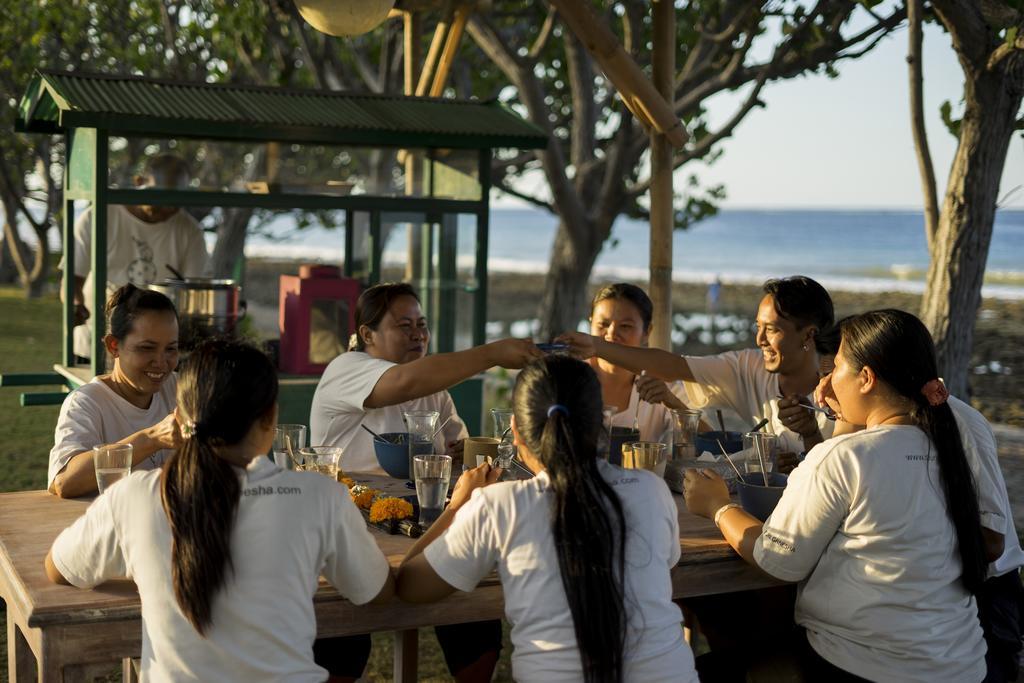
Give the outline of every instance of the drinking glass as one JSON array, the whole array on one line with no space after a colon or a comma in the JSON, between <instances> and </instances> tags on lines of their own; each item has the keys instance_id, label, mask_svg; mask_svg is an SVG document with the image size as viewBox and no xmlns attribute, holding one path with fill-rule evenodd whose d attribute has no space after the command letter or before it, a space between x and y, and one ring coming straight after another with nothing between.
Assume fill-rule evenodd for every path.
<instances>
[{"instance_id":1,"label":"drinking glass","mask_svg":"<svg viewBox=\"0 0 1024 683\"><path fill-rule=\"evenodd\" d=\"M343 449L338 447L319 446L303 448L299 451L303 470L322 474L337 481L343 475L340 466Z\"/></svg>"},{"instance_id":2,"label":"drinking glass","mask_svg":"<svg viewBox=\"0 0 1024 683\"><path fill-rule=\"evenodd\" d=\"M697 458L697 453L694 438L699 429L699 422L703 411L697 410L684 409L684 410L671 410L672 420L672 460L687 460Z\"/></svg>"},{"instance_id":3,"label":"drinking glass","mask_svg":"<svg viewBox=\"0 0 1024 683\"><path fill-rule=\"evenodd\" d=\"M762 458L768 472L773 471L778 448L776 436L760 432L748 432L743 435L743 451L745 472L761 472L761 464Z\"/></svg>"},{"instance_id":4,"label":"drinking glass","mask_svg":"<svg viewBox=\"0 0 1024 683\"><path fill-rule=\"evenodd\" d=\"M436 430L439 413L435 411L421 410L423 411L411 411L403 412L403 416L409 435L409 468L410 478L413 474L413 458L419 455L428 455L434 452L433 437Z\"/></svg>"},{"instance_id":5,"label":"drinking glass","mask_svg":"<svg viewBox=\"0 0 1024 683\"><path fill-rule=\"evenodd\" d=\"M505 434L506 431L510 429L513 412L510 408L495 408L490 410L494 425L494 437L501 440ZM504 438L511 438L511 434Z\"/></svg>"},{"instance_id":6,"label":"drinking glass","mask_svg":"<svg viewBox=\"0 0 1024 683\"><path fill-rule=\"evenodd\" d=\"M129 444L107 444L93 447L94 462L97 484L99 493L103 494L106 489L130 473L133 456L133 446Z\"/></svg>"},{"instance_id":7,"label":"drinking glass","mask_svg":"<svg viewBox=\"0 0 1024 683\"><path fill-rule=\"evenodd\" d=\"M512 459L517 455L517 448L514 444L514 438L510 430L513 411L507 408L494 408L491 412L494 423L495 437L499 440L496 459L494 463L495 466L507 471L511 468Z\"/></svg>"},{"instance_id":8,"label":"drinking glass","mask_svg":"<svg viewBox=\"0 0 1024 683\"><path fill-rule=\"evenodd\" d=\"M305 425L297 424L278 424L276 428L272 450L275 463L281 468L290 470L301 469L302 461L300 452L306 445L307 429Z\"/></svg>"},{"instance_id":9,"label":"drinking glass","mask_svg":"<svg viewBox=\"0 0 1024 683\"><path fill-rule=\"evenodd\" d=\"M624 443L622 447L622 462L624 468L645 469L653 472L660 476L664 476L667 459L667 448L665 444L658 442L649 442L637 441Z\"/></svg>"},{"instance_id":10,"label":"drinking glass","mask_svg":"<svg viewBox=\"0 0 1024 683\"><path fill-rule=\"evenodd\" d=\"M445 455L416 455L413 459L413 469L417 498L420 508L419 522L421 526L429 526L439 517L445 505L451 475L452 457Z\"/></svg>"}]
</instances>

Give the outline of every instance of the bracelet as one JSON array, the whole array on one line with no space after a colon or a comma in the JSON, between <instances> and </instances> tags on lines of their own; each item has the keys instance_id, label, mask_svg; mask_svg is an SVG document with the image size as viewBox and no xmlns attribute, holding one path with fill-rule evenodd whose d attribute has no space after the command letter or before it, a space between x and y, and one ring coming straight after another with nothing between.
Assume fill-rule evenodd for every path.
<instances>
[{"instance_id":1,"label":"bracelet","mask_svg":"<svg viewBox=\"0 0 1024 683\"><path fill-rule=\"evenodd\" d=\"M720 527L720 520L722 515L730 509L739 508L743 507L739 504L735 503L729 503L724 505L717 510L714 515L714 522L716 527Z\"/></svg>"}]
</instances>

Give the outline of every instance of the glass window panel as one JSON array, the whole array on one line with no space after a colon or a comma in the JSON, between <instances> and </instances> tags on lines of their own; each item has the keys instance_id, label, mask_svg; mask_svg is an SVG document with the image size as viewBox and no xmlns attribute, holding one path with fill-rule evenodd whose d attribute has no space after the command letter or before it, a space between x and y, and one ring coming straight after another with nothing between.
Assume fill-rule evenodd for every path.
<instances>
[{"instance_id":1,"label":"glass window panel","mask_svg":"<svg viewBox=\"0 0 1024 683\"><path fill-rule=\"evenodd\" d=\"M111 137L109 144L110 187L124 189L136 187L143 179L147 160L164 155L173 155L183 159L190 173L184 187L163 177L154 178L153 188L243 192L258 194L311 194L333 196L363 195L380 196L425 196L429 187L429 169L416 161L428 157L425 149L402 150L386 147L364 147L276 142L244 142L205 140Z\"/></svg>"},{"instance_id":2,"label":"glass window panel","mask_svg":"<svg viewBox=\"0 0 1024 683\"><path fill-rule=\"evenodd\" d=\"M309 362L315 364L327 364L347 348L348 338L352 332L349 328L349 306L347 301L332 299L315 299L311 302L310 317Z\"/></svg>"},{"instance_id":3,"label":"glass window panel","mask_svg":"<svg viewBox=\"0 0 1024 683\"><path fill-rule=\"evenodd\" d=\"M439 198L473 201L481 200L482 190L479 177L479 150L435 149L433 153L432 169L433 175L433 196Z\"/></svg>"}]
</instances>

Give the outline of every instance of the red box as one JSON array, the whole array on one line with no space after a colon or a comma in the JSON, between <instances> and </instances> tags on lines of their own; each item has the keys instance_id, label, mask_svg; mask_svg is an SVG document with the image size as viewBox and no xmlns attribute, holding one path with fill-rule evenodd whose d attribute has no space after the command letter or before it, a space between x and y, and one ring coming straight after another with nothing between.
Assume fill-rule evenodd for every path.
<instances>
[{"instance_id":1,"label":"red box","mask_svg":"<svg viewBox=\"0 0 1024 683\"><path fill-rule=\"evenodd\" d=\"M279 291L280 370L292 374L321 374L329 362L347 348L350 335L355 332L355 305L360 292L360 283L355 279L342 277L340 269L335 266L305 264L301 266L298 276L280 275Z\"/></svg>"}]
</instances>

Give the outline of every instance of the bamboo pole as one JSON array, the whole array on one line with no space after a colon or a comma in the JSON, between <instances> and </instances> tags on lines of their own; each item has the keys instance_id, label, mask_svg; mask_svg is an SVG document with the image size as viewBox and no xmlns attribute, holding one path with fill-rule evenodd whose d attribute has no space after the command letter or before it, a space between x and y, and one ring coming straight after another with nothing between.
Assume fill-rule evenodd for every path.
<instances>
[{"instance_id":1,"label":"bamboo pole","mask_svg":"<svg viewBox=\"0 0 1024 683\"><path fill-rule=\"evenodd\" d=\"M452 14L451 10L446 10L436 25L434 34L422 67L414 95L423 96L427 94L429 89L452 22Z\"/></svg>"},{"instance_id":2,"label":"bamboo pole","mask_svg":"<svg viewBox=\"0 0 1024 683\"><path fill-rule=\"evenodd\" d=\"M404 93L408 96L414 95L417 87L417 76L420 72L421 63L422 16L417 12L406 12L404 20ZM405 279L411 282L418 276L419 252L421 240L419 226L410 226L407 231L407 253ZM412 196L417 195L417 183L419 182L418 155L400 150L397 160L404 165L405 177L405 194Z\"/></svg>"},{"instance_id":3,"label":"bamboo pole","mask_svg":"<svg viewBox=\"0 0 1024 683\"><path fill-rule=\"evenodd\" d=\"M461 4L456 11L454 20L447 35L443 52L433 78L429 94L432 97L439 97L443 94L444 88L447 82L469 14L469 8Z\"/></svg>"},{"instance_id":4,"label":"bamboo pole","mask_svg":"<svg viewBox=\"0 0 1024 683\"><path fill-rule=\"evenodd\" d=\"M606 24L595 16L584 0L549 0L569 27L599 64L602 70L615 87L626 106L643 125L664 135L673 147L681 148L687 140L687 135L681 121L675 114L669 100L653 85L643 71L623 48Z\"/></svg>"},{"instance_id":5,"label":"bamboo pole","mask_svg":"<svg viewBox=\"0 0 1024 683\"><path fill-rule=\"evenodd\" d=\"M671 301L673 234L673 145L666 135L651 130L651 144L650 226L649 288L653 306L653 328L649 343L654 347L671 351L672 308ZM673 0L655 0L652 5L653 37L652 63L654 84L663 96L672 99L675 67L675 16Z\"/></svg>"}]
</instances>

